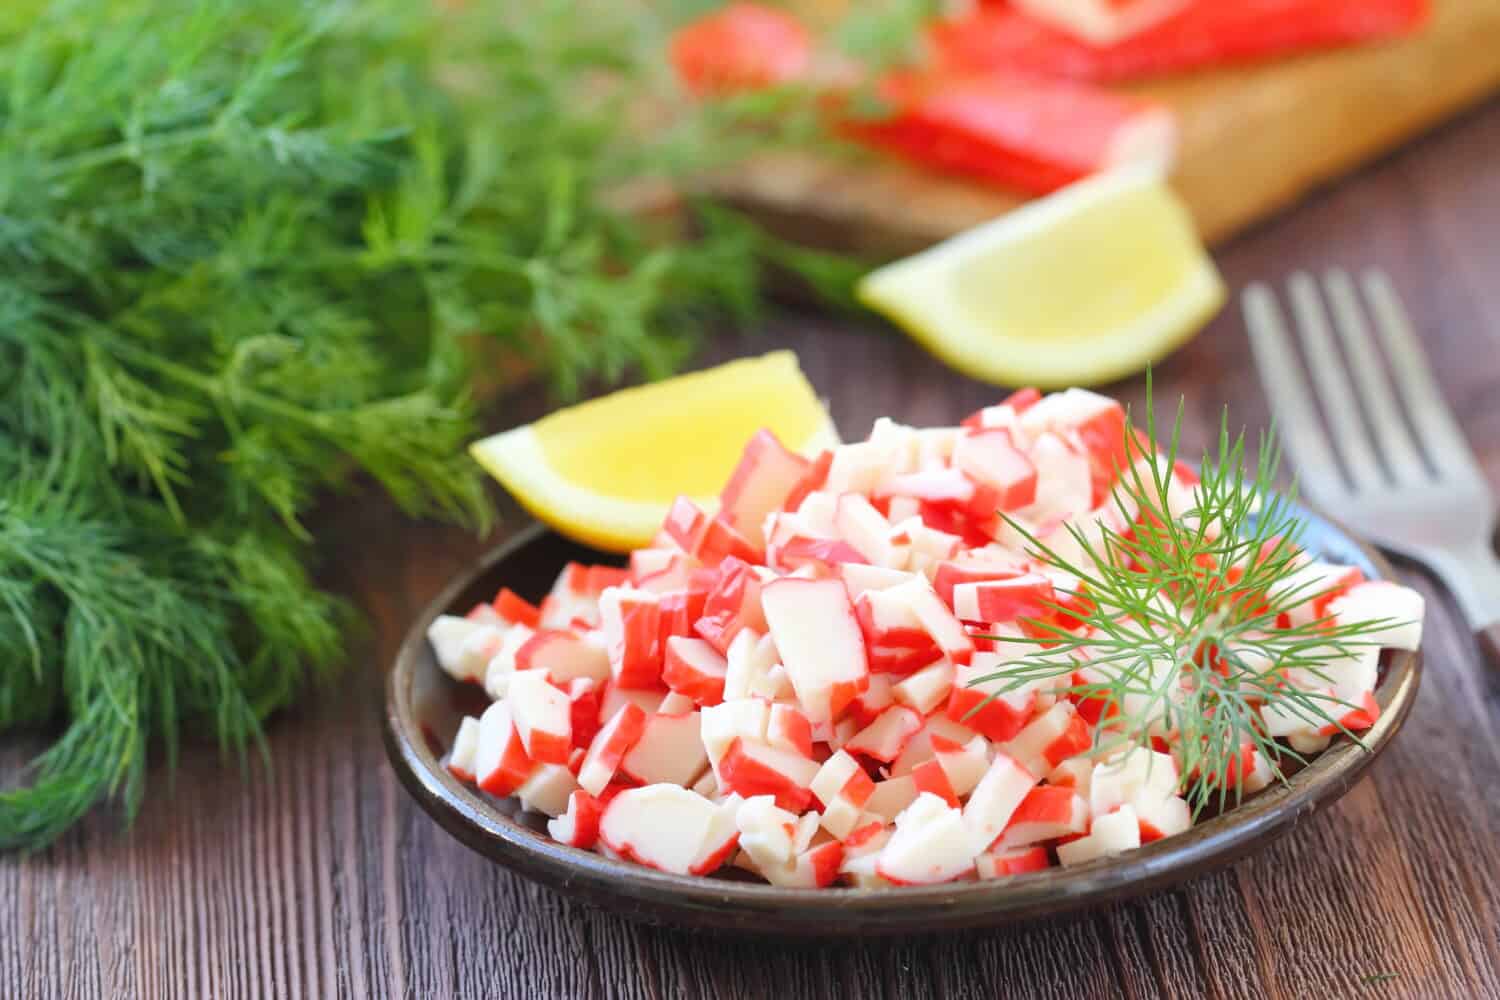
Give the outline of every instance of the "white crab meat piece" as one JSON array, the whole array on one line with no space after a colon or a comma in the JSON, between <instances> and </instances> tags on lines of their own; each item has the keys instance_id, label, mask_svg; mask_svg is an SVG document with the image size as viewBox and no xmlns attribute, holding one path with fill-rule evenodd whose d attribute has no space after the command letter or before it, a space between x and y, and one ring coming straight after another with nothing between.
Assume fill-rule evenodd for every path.
<instances>
[{"instance_id":1,"label":"white crab meat piece","mask_svg":"<svg viewBox=\"0 0 1500 1000\"><path fill-rule=\"evenodd\" d=\"M687 789L668 784L656 784L623 790L612 798L606 806L600 822L600 841L617 855L660 870L680 874L705 874L719 867L731 854L740 835L735 820L740 802L733 798L717 804Z\"/></svg>"},{"instance_id":2,"label":"white crab meat piece","mask_svg":"<svg viewBox=\"0 0 1500 1000\"><path fill-rule=\"evenodd\" d=\"M1360 638L1381 647L1415 651L1420 644L1426 605L1421 594L1414 590L1388 581L1381 580L1358 583L1329 603L1328 610L1339 626L1350 626L1362 623L1381 623L1364 631Z\"/></svg>"},{"instance_id":3,"label":"white crab meat piece","mask_svg":"<svg viewBox=\"0 0 1500 1000\"><path fill-rule=\"evenodd\" d=\"M451 615L439 615L428 628L427 636L440 667L456 680L483 682L486 665L505 639L505 627Z\"/></svg>"},{"instance_id":4,"label":"white crab meat piece","mask_svg":"<svg viewBox=\"0 0 1500 1000\"><path fill-rule=\"evenodd\" d=\"M1141 844L1140 821L1134 809L1126 805L1105 816L1097 817L1088 835L1061 845L1057 849L1059 861L1065 866L1072 866L1138 848Z\"/></svg>"},{"instance_id":5,"label":"white crab meat piece","mask_svg":"<svg viewBox=\"0 0 1500 1000\"><path fill-rule=\"evenodd\" d=\"M960 812L935 795L923 793L895 819L896 830L880 852L876 873L897 885L928 884L951 881L973 871L976 852L973 840Z\"/></svg>"}]
</instances>

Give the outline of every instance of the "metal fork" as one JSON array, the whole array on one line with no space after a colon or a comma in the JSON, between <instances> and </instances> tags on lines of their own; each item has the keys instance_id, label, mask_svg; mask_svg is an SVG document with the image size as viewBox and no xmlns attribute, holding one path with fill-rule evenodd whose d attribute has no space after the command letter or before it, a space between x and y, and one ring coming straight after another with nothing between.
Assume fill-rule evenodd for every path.
<instances>
[{"instance_id":1,"label":"metal fork","mask_svg":"<svg viewBox=\"0 0 1500 1000\"><path fill-rule=\"evenodd\" d=\"M1329 270L1320 283L1306 273L1296 273L1287 282L1287 296L1316 394L1309 389L1273 290L1263 282L1250 285L1241 300L1263 386L1304 495L1379 545L1426 564L1449 587L1488 656L1500 663L1500 562L1492 548L1497 506L1475 458L1440 393L1396 291L1383 271L1365 271L1359 285L1343 270ZM1335 345L1334 330L1348 360L1347 367ZM1318 399L1326 416L1327 433L1318 413Z\"/></svg>"}]
</instances>

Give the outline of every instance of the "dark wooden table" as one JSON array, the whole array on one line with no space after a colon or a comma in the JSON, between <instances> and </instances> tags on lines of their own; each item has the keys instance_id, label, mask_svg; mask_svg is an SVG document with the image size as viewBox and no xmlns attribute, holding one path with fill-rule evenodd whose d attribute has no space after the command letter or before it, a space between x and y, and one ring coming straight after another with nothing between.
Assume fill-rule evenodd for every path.
<instances>
[{"instance_id":1,"label":"dark wooden table","mask_svg":"<svg viewBox=\"0 0 1500 1000\"><path fill-rule=\"evenodd\" d=\"M712 939L636 926L565 901L485 862L445 835L409 801L385 763L376 716L380 674L414 612L482 546L454 531L408 524L374 500L329 512L329 579L358 599L373 624L357 665L333 688L270 725L271 771L217 760L211 749L188 755L172 790L158 768L146 809L130 832L104 814L38 857L0 859L0 998L179 998L384 996L437 997L713 996L1002 997L1500 997L1500 671L1487 674L1449 599L1421 572L1404 573L1429 598L1425 679L1416 710L1388 756L1341 803L1249 861L1144 900L1065 920L993 933L860 944ZM1379 265L1389 270L1418 318L1432 361L1493 485L1500 490L1500 103L1490 105L1240 239L1218 255L1232 289L1300 267ZM949 422L993 399L998 391L951 374L899 336L870 324L792 313L753 338L716 343L704 361L785 346L795 348L846 434L861 436L880 413L918 424ZM1157 373L1163 397L1185 394L1194 448L1226 404L1236 420L1259 427L1267 417L1237 310L1230 309ZM543 407L533 398L496 418L514 421ZM1125 399L1141 400L1140 380L1114 387ZM28 748L10 746L0 762L12 767Z\"/></svg>"}]
</instances>

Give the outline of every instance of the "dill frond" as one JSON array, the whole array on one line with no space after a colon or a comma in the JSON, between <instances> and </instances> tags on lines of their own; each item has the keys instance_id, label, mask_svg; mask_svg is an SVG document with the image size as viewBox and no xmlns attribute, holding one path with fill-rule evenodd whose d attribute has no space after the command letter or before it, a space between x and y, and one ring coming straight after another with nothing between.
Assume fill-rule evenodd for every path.
<instances>
[{"instance_id":1,"label":"dill frond","mask_svg":"<svg viewBox=\"0 0 1500 1000\"><path fill-rule=\"evenodd\" d=\"M1203 457L1190 503L1173 494L1173 471L1178 465L1182 412L1179 408L1166 439L1160 440L1148 373L1144 442L1129 434L1113 495L1125 532L1105 524L1067 525L1069 545L1050 545L1007 516L1030 556L1077 578L1077 587L1060 589L1052 609L1077 624L1029 619L1019 634L989 637L1024 647L1024 653L975 683L1002 682L1007 691L1041 679L1099 709L1093 754L1099 758L1166 739L1178 758L1181 792L1197 813L1239 802L1247 747L1259 751L1282 781L1285 761L1304 762L1301 754L1266 735L1259 712L1270 705L1316 728L1330 727L1360 742L1340 721L1354 706L1321 689L1332 682L1325 668L1371 644L1364 637L1387 621L1336 623L1330 617L1289 625L1287 613L1313 596L1293 573L1305 556L1294 490L1282 495L1274 487L1280 454L1273 436L1262 436L1254 464L1248 459L1245 434L1231 435L1225 413L1214 454ZM1094 679L1078 681L1084 667Z\"/></svg>"},{"instance_id":2,"label":"dill frond","mask_svg":"<svg viewBox=\"0 0 1500 1000\"><path fill-rule=\"evenodd\" d=\"M778 246L729 213L706 215L697 243L685 248L665 228L616 208L610 195L631 181L668 181L738 155L747 142L778 142L777 130L731 131L750 108L717 107L644 130L632 115L637 102L672 100L660 53L666 24L648 8L597 2L427 4L392 0L22 0L0 12L0 656L0 730L68 718L58 742L0 790L0 846L40 847L108 796L138 809L151 745L174 753L180 733L207 732L230 751L256 743L263 718L341 662L344 608L307 575L316 550L304 517L322 494L375 482L405 511L484 528L492 513L479 473L462 451L475 432L471 388L485 379L470 341L488 337L503 358L524 358L564 396L627 373L665 374L684 358L706 316L753 309L762 263Z\"/></svg>"}]
</instances>

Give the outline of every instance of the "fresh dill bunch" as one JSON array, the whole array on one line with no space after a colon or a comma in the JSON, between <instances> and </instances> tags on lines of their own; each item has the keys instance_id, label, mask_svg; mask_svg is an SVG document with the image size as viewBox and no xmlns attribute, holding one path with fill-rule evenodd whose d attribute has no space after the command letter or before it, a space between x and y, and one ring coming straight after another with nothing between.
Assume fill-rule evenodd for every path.
<instances>
[{"instance_id":1,"label":"fresh dill bunch","mask_svg":"<svg viewBox=\"0 0 1500 1000\"><path fill-rule=\"evenodd\" d=\"M1072 586L1060 586L1045 619L1028 619L1012 634L990 636L994 641L1025 646L1023 654L975 683L1003 681L1002 692L1040 680L1098 712L1092 754L1097 758L1170 743L1180 769L1179 790L1197 813L1239 802L1251 747L1271 765L1275 778L1285 781L1284 761L1306 762L1302 755L1265 734L1260 713L1269 707L1318 729L1329 727L1360 742L1342 721L1356 706L1333 695L1330 666L1373 645L1364 637L1392 622L1386 620L1339 623L1328 617L1290 624L1288 613L1314 596L1317 581L1296 572L1306 561L1294 490L1284 495L1274 488L1280 453L1273 436L1261 437L1255 463L1248 461L1245 434L1230 436L1227 412L1222 418L1215 456L1204 456L1191 493L1175 482L1183 411L1180 405L1163 451L1154 446L1157 428L1149 376L1144 438L1128 433L1113 495L1115 523L1067 524L1067 540L1050 545L1014 518L1005 518L1023 541L1027 554L1075 578Z\"/></svg>"},{"instance_id":2,"label":"fresh dill bunch","mask_svg":"<svg viewBox=\"0 0 1500 1000\"><path fill-rule=\"evenodd\" d=\"M840 52L868 68L876 69L919 61L924 28L943 14L942 4L937 0L866 0L841 19L833 31L833 42Z\"/></svg>"},{"instance_id":3,"label":"fresh dill bunch","mask_svg":"<svg viewBox=\"0 0 1500 1000\"><path fill-rule=\"evenodd\" d=\"M316 547L304 519L320 495L374 481L404 510L483 528L492 513L478 472L462 450L475 433L472 394L502 381L490 367L523 365L567 396L600 379L667 374L687 354L706 316L751 312L764 260L814 264L725 212L704 213L695 240L620 206L615 194L635 183L665 184L739 153L744 143L776 141L776 129L734 130L735 118L767 113L766 107L716 108L642 129L634 108L672 98L660 55L666 24L648 10L599 2L423 4L396 0L22 0L0 12L0 654L0 731L68 718L59 740L0 791L0 847L44 845L110 795L131 815L141 802L148 748L157 740L175 755L179 732L207 732L230 751L256 742L262 719L340 663L346 610L307 575Z\"/></svg>"}]
</instances>

